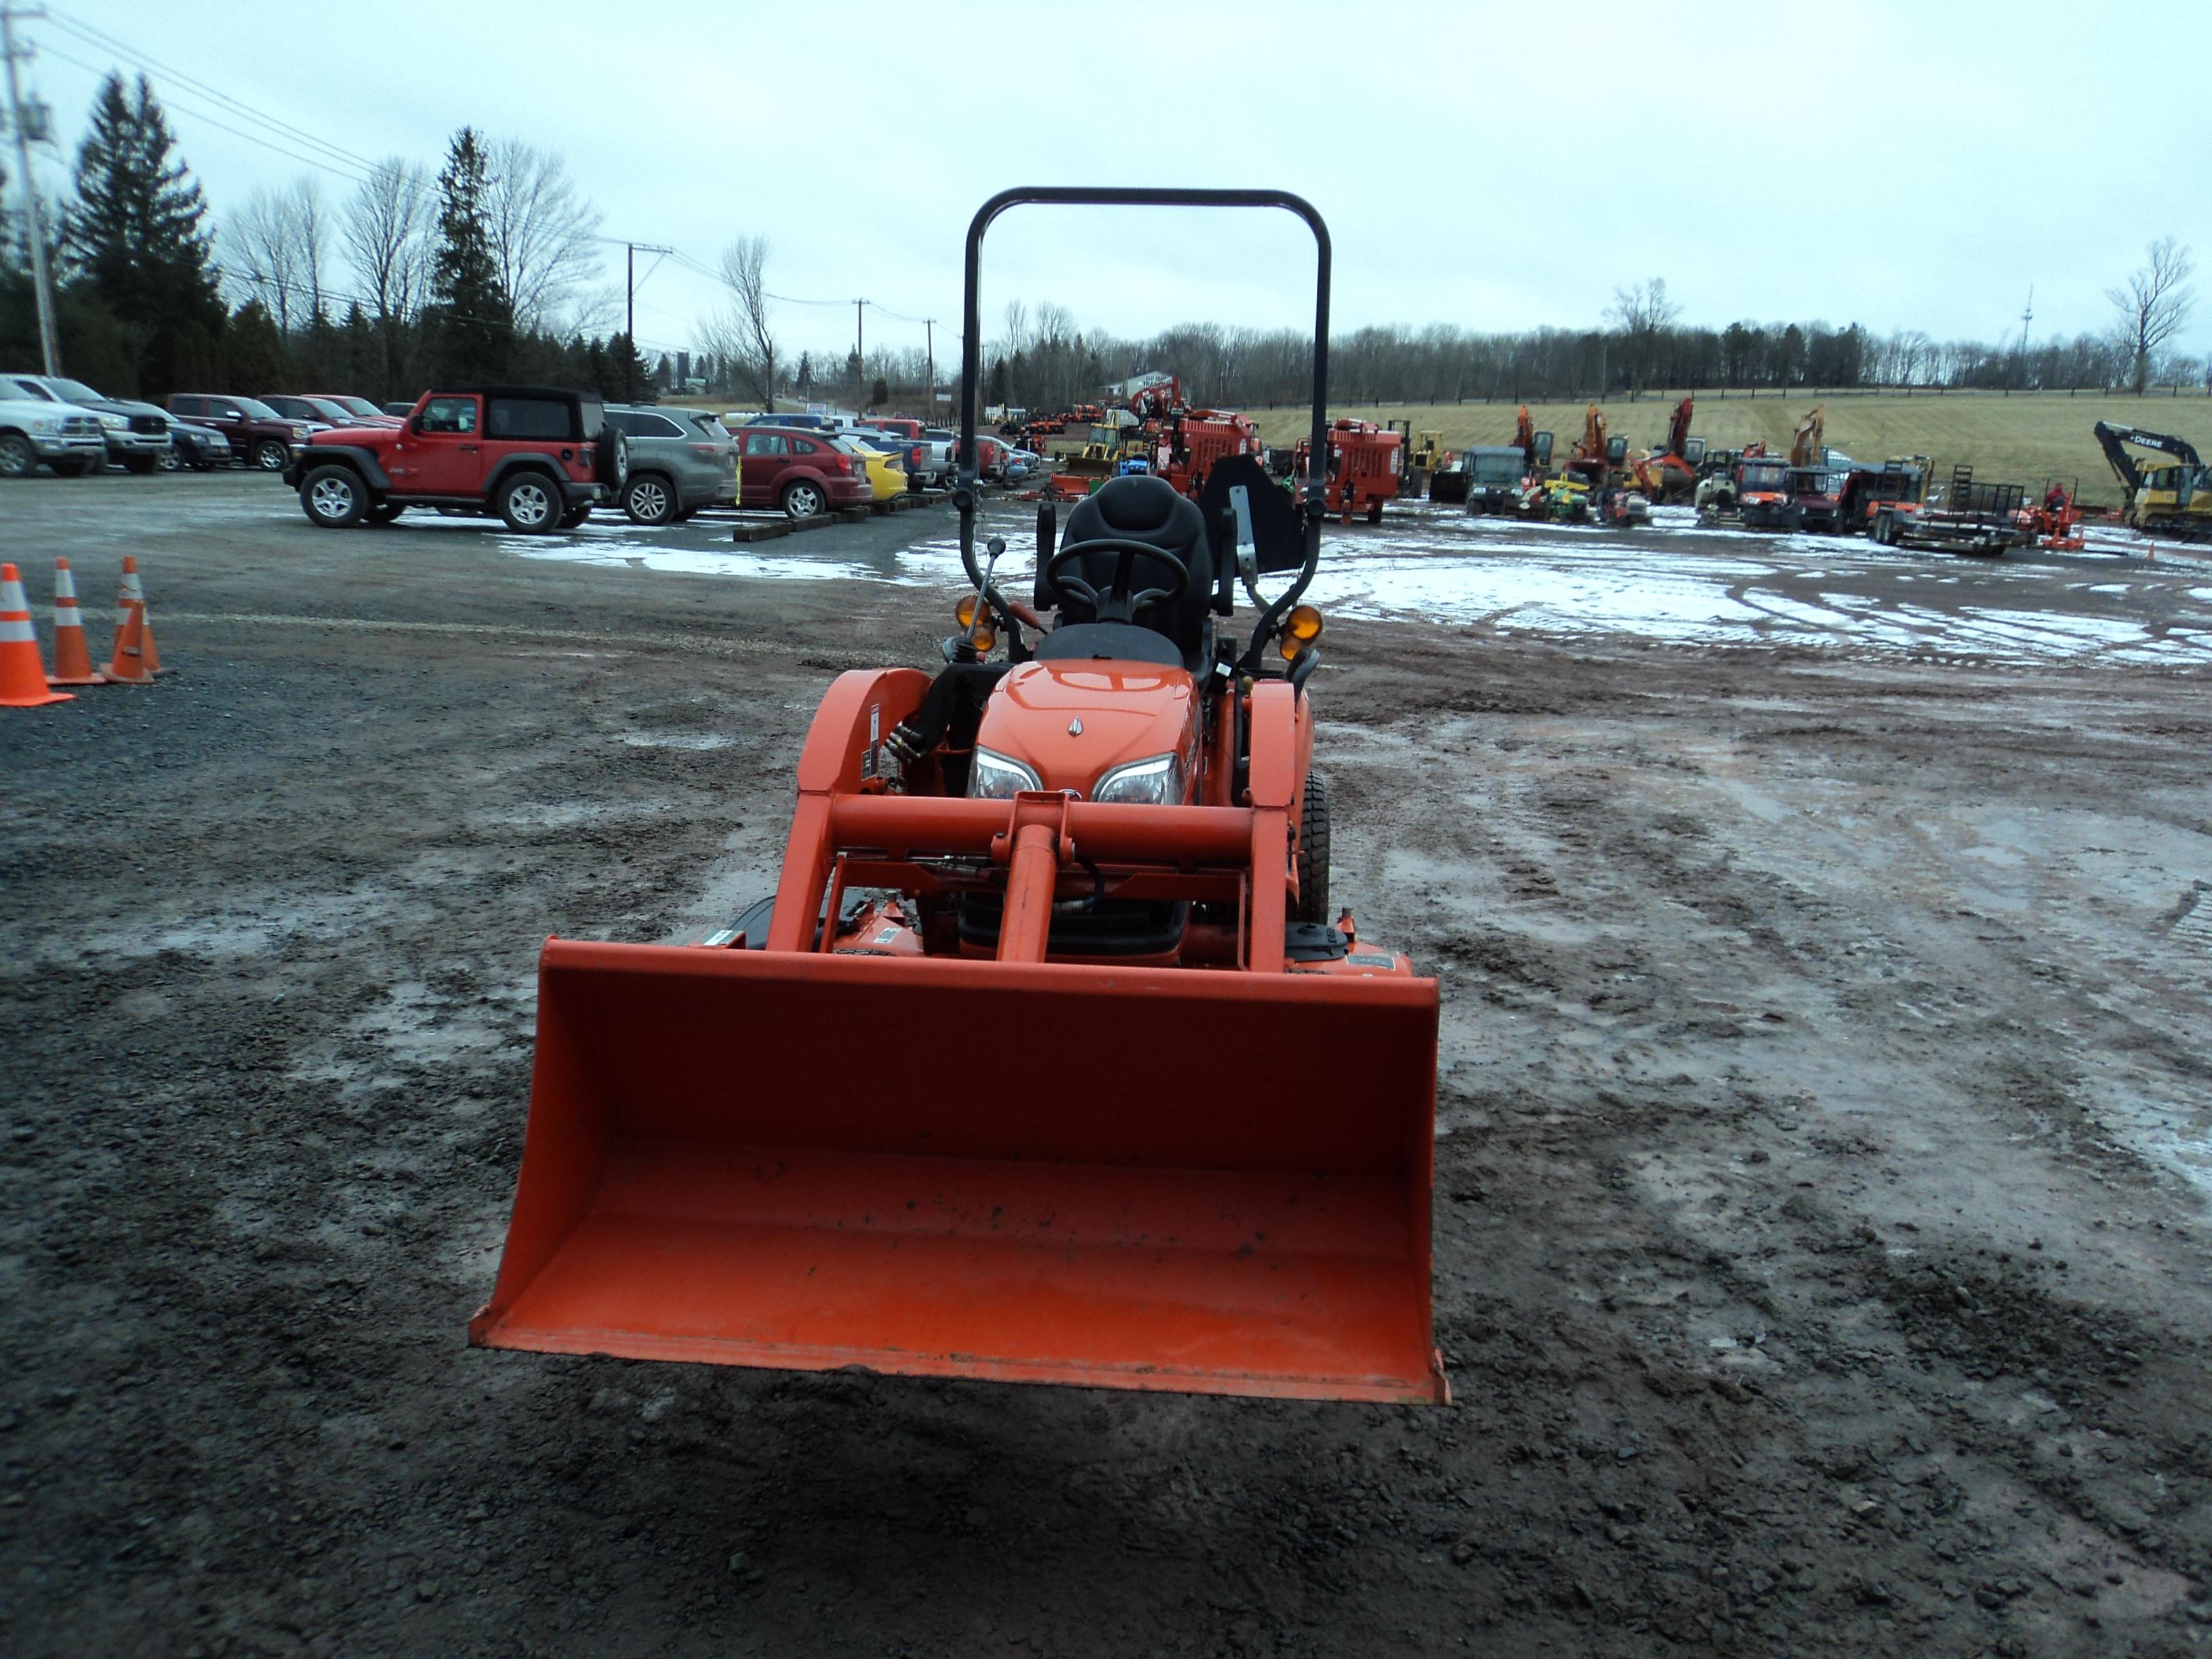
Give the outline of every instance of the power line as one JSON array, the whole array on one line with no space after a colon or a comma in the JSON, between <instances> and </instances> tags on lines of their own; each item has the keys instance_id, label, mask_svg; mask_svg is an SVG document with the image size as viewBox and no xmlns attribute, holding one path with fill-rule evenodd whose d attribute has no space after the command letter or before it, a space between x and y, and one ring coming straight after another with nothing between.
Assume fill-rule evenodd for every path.
<instances>
[{"instance_id":1,"label":"power line","mask_svg":"<svg viewBox=\"0 0 2212 1659\"><path fill-rule=\"evenodd\" d=\"M97 28L64 15L55 15L46 20L93 46L115 53L144 71L157 72L172 81L194 89L240 117L301 144L323 151L339 162L366 172L373 170L378 163L300 127L266 114L258 108L149 55L143 51Z\"/></svg>"},{"instance_id":2,"label":"power line","mask_svg":"<svg viewBox=\"0 0 2212 1659\"><path fill-rule=\"evenodd\" d=\"M356 185L369 183L386 165L262 111L106 32L71 18L49 14L41 16L84 43L113 54L146 75L159 75L212 101L224 114L264 130L250 131L169 93L165 102L202 122L288 159ZM720 283L721 275L692 255L675 247L593 234L587 240L605 246L632 247L672 259L693 275ZM818 299L769 293L765 296L779 303L818 307L855 304L850 298ZM48 43L45 49L55 58L101 79L112 71L84 62ZM932 326L934 319L908 315L871 301L857 302L894 319L915 325ZM397 182L403 190L419 199L436 200L435 188L402 176Z\"/></svg>"}]
</instances>

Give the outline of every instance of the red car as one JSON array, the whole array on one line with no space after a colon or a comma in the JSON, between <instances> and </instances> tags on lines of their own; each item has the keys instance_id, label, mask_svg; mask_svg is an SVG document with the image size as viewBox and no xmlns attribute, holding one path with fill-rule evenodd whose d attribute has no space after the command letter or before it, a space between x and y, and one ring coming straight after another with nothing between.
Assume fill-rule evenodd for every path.
<instances>
[{"instance_id":1,"label":"red car","mask_svg":"<svg viewBox=\"0 0 2212 1659\"><path fill-rule=\"evenodd\" d=\"M396 429L404 425L405 417L386 413L367 399L349 394L310 393L305 394L319 402L334 405L351 417L339 424L381 427Z\"/></svg>"},{"instance_id":2,"label":"red car","mask_svg":"<svg viewBox=\"0 0 2212 1659\"><path fill-rule=\"evenodd\" d=\"M286 473L310 521L324 528L389 523L410 505L455 507L500 517L518 533L541 533L581 524L593 505L617 498L627 477L628 448L625 434L608 422L597 394L535 386L483 386L428 392L398 430L355 426L316 433Z\"/></svg>"},{"instance_id":3,"label":"red car","mask_svg":"<svg viewBox=\"0 0 2212 1659\"><path fill-rule=\"evenodd\" d=\"M740 507L779 507L793 520L808 519L838 507L871 505L875 498L862 459L836 447L824 434L799 430L748 426L741 430Z\"/></svg>"}]
</instances>

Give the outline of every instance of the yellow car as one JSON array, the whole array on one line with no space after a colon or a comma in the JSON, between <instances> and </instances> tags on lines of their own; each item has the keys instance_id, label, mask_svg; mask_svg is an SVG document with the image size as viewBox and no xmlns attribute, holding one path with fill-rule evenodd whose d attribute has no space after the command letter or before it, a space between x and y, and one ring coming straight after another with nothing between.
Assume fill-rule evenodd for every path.
<instances>
[{"instance_id":1,"label":"yellow car","mask_svg":"<svg viewBox=\"0 0 2212 1659\"><path fill-rule=\"evenodd\" d=\"M876 441L865 434L840 434L836 441L847 452L864 459L876 506L883 506L908 489L908 480L901 453L874 447ZM879 441L887 445L896 441L887 438Z\"/></svg>"}]
</instances>

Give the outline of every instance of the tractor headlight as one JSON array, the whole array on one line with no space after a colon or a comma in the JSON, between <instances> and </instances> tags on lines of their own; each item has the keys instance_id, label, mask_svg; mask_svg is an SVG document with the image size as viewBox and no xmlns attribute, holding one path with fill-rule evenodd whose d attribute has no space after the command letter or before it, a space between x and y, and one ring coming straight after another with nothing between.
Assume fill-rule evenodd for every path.
<instances>
[{"instance_id":1,"label":"tractor headlight","mask_svg":"<svg viewBox=\"0 0 2212 1659\"><path fill-rule=\"evenodd\" d=\"M968 793L970 799L1006 799L1023 791L1039 791L1042 786L1036 772L1024 763L978 746L973 752Z\"/></svg>"},{"instance_id":2,"label":"tractor headlight","mask_svg":"<svg viewBox=\"0 0 2212 1659\"><path fill-rule=\"evenodd\" d=\"M1101 777L1093 793L1093 801L1162 805L1180 804L1183 798L1183 765L1179 753L1159 755L1116 768Z\"/></svg>"}]
</instances>

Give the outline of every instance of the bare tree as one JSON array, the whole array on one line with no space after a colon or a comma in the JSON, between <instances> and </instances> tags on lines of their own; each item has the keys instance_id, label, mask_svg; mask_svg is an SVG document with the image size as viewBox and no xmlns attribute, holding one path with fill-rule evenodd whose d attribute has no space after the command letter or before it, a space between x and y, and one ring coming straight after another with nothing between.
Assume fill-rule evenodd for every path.
<instances>
[{"instance_id":1,"label":"bare tree","mask_svg":"<svg viewBox=\"0 0 2212 1659\"><path fill-rule=\"evenodd\" d=\"M2117 336L2132 359L2134 392L2140 397L2146 392L2154 356L2189 322L2196 298L2189 280L2194 273L2191 250L2169 235L2148 246L2148 264L2133 273L2123 285L2105 291L2118 315Z\"/></svg>"},{"instance_id":2,"label":"bare tree","mask_svg":"<svg viewBox=\"0 0 2212 1659\"><path fill-rule=\"evenodd\" d=\"M1070 340L1077 331L1073 313L1066 307L1048 301L1040 303L1036 310L1036 343L1042 346L1059 346Z\"/></svg>"},{"instance_id":3,"label":"bare tree","mask_svg":"<svg viewBox=\"0 0 2212 1659\"><path fill-rule=\"evenodd\" d=\"M1005 356L1011 356L1026 352L1034 341L1026 306L1018 300L1006 304L1003 317L1004 334L1001 349Z\"/></svg>"},{"instance_id":4,"label":"bare tree","mask_svg":"<svg viewBox=\"0 0 2212 1659\"><path fill-rule=\"evenodd\" d=\"M1660 342L1680 313L1680 307L1670 301L1665 280L1656 276L1648 282L1613 289L1613 301L1605 313L1625 337L1630 392L1651 382L1657 375Z\"/></svg>"},{"instance_id":5,"label":"bare tree","mask_svg":"<svg viewBox=\"0 0 2212 1659\"><path fill-rule=\"evenodd\" d=\"M379 321L389 324L411 320L424 298L434 198L431 180L422 167L397 157L376 163L348 205L339 234L358 284L372 301Z\"/></svg>"},{"instance_id":6,"label":"bare tree","mask_svg":"<svg viewBox=\"0 0 2212 1659\"><path fill-rule=\"evenodd\" d=\"M765 236L755 235L738 240L723 250L720 267L720 278L732 296L732 308L726 311L706 330L706 348L729 363L736 378L753 392L767 412L775 410L779 347L773 332L764 272L770 247Z\"/></svg>"},{"instance_id":7,"label":"bare tree","mask_svg":"<svg viewBox=\"0 0 2212 1659\"><path fill-rule=\"evenodd\" d=\"M488 161L487 232L519 325L527 327L545 327L565 307L583 283L597 274L600 257L597 234L602 215L578 194L561 156L513 138L493 143Z\"/></svg>"},{"instance_id":8,"label":"bare tree","mask_svg":"<svg viewBox=\"0 0 2212 1659\"><path fill-rule=\"evenodd\" d=\"M221 240L228 257L224 261L226 272L241 284L276 319L280 332L289 334L291 299L296 275L280 195L265 188L257 188L222 228Z\"/></svg>"},{"instance_id":9,"label":"bare tree","mask_svg":"<svg viewBox=\"0 0 2212 1659\"><path fill-rule=\"evenodd\" d=\"M327 260L329 230L319 187L312 178L303 177L284 190L257 189L222 229L232 274L276 320L281 333L291 334L295 309L305 324L325 313L323 272Z\"/></svg>"},{"instance_id":10,"label":"bare tree","mask_svg":"<svg viewBox=\"0 0 2212 1659\"><path fill-rule=\"evenodd\" d=\"M1651 336L1671 325L1680 314L1680 307L1670 301L1665 279L1656 276L1648 282L1613 289L1613 301L1605 313L1624 332L1634 337Z\"/></svg>"},{"instance_id":11,"label":"bare tree","mask_svg":"<svg viewBox=\"0 0 2212 1659\"><path fill-rule=\"evenodd\" d=\"M302 175L292 186L286 204L300 267L300 276L311 322L326 316L325 271L329 261L331 226L319 181L313 175Z\"/></svg>"},{"instance_id":12,"label":"bare tree","mask_svg":"<svg viewBox=\"0 0 2212 1659\"><path fill-rule=\"evenodd\" d=\"M384 393L404 387L411 339L410 328L428 294L433 252L431 229L435 213L434 187L427 172L419 166L394 156L375 163L347 205L339 234L357 285L372 302L382 348Z\"/></svg>"}]
</instances>

